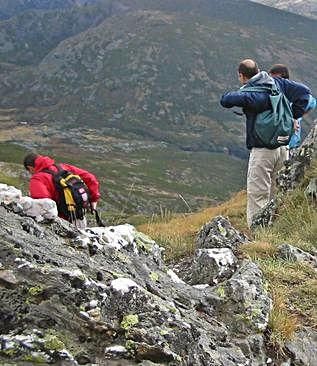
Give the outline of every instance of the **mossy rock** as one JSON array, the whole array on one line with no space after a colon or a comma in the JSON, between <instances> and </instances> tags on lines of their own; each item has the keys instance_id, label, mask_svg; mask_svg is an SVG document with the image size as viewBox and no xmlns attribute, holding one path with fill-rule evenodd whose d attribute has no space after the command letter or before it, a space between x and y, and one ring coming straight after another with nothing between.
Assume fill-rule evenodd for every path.
<instances>
[{"instance_id":1,"label":"mossy rock","mask_svg":"<svg viewBox=\"0 0 317 366\"><path fill-rule=\"evenodd\" d=\"M139 323L139 318L137 314L131 314L124 316L120 324L122 329L127 330Z\"/></svg>"},{"instance_id":2,"label":"mossy rock","mask_svg":"<svg viewBox=\"0 0 317 366\"><path fill-rule=\"evenodd\" d=\"M64 344L56 335L49 334L45 336L44 341L44 345L45 349L49 350L58 351L65 349L65 345Z\"/></svg>"}]
</instances>

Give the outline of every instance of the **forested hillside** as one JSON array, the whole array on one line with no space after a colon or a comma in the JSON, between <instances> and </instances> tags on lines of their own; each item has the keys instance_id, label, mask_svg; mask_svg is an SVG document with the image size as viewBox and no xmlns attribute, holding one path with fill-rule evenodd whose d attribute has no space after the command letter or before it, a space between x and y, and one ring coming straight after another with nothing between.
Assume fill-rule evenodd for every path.
<instances>
[{"instance_id":1,"label":"forested hillside","mask_svg":"<svg viewBox=\"0 0 317 366\"><path fill-rule=\"evenodd\" d=\"M128 193L130 209L144 208L150 200L143 201L143 192L153 192L149 211L162 205L184 209L184 204L178 197L185 194L190 207L197 207L226 197L243 186L245 161L247 154L244 144L244 119L219 106L219 99L224 90L239 88L236 73L237 62L246 57L255 58L264 70L273 63L282 62L290 66L293 78L305 82L315 91L317 84L316 48L317 21L246 1L224 0L174 1L110 0L83 2L25 2L17 1L5 2L6 19L0 22L0 121L4 142L17 142L26 148L59 155L63 158L81 160L102 174L101 180L107 183L113 195L110 199L112 205L124 202ZM226 186L220 183L225 174L231 176ZM28 122L22 128L19 122Z\"/></svg>"}]
</instances>

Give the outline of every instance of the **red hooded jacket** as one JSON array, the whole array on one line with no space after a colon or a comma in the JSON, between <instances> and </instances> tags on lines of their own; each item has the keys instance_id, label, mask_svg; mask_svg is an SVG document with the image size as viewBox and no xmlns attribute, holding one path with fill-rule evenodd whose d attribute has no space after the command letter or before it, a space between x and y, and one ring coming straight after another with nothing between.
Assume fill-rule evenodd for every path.
<instances>
[{"instance_id":1,"label":"red hooded jacket","mask_svg":"<svg viewBox=\"0 0 317 366\"><path fill-rule=\"evenodd\" d=\"M42 172L43 169L48 169L53 171L57 171L57 168L53 165L55 164L54 160L49 157L45 156L38 156L35 161L35 167L34 165L35 172L32 176L30 180L29 191L30 189L30 196L35 199L44 198L49 198L58 203L59 196L58 192L55 187L53 177L50 173ZM87 186L90 192L91 196L91 202L97 202L100 197L99 188L99 183L95 176L87 171L68 164L59 164L62 168L75 174L80 176Z\"/></svg>"}]
</instances>

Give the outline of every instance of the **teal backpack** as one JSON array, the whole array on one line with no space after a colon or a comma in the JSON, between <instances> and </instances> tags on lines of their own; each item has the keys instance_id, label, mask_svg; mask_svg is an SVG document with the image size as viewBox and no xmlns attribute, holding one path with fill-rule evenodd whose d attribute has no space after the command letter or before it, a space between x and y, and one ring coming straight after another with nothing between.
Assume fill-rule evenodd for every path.
<instances>
[{"instance_id":1,"label":"teal backpack","mask_svg":"<svg viewBox=\"0 0 317 366\"><path fill-rule=\"evenodd\" d=\"M239 90L242 92L269 92L270 103L272 108L257 114L254 127L254 134L257 139L262 142L264 146L270 149L274 149L284 145L288 145L291 137L294 132L294 119L290 103L284 94L278 90L275 85L271 87L253 86L248 86Z\"/></svg>"}]
</instances>

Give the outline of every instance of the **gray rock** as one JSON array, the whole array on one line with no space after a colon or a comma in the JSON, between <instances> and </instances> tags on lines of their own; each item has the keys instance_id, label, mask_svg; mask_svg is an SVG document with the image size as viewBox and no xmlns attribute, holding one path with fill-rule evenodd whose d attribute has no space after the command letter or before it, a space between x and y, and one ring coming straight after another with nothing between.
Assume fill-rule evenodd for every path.
<instances>
[{"instance_id":1,"label":"gray rock","mask_svg":"<svg viewBox=\"0 0 317 366\"><path fill-rule=\"evenodd\" d=\"M229 220L221 216L218 216L208 223L202 227L200 231L196 240L196 244L197 248L225 248L236 249L239 245L248 241L248 238L242 233L233 228L230 223Z\"/></svg>"},{"instance_id":2,"label":"gray rock","mask_svg":"<svg viewBox=\"0 0 317 366\"><path fill-rule=\"evenodd\" d=\"M215 311L222 321L226 323L229 328L237 334L252 334L252 331L264 331L267 327L272 302L266 289L265 288L261 270L255 263L246 261L241 266L234 274L231 278L218 285L212 290L219 298L210 299Z\"/></svg>"},{"instance_id":3,"label":"gray rock","mask_svg":"<svg viewBox=\"0 0 317 366\"><path fill-rule=\"evenodd\" d=\"M257 228L258 227L267 227L272 225L277 209L277 199L273 199L265 205L262 209L253 216L251 226L251 230L253 230Z\"/></svg>"},{"instance_id":4,"label":"gray rock","mask_svg":"<svg viewBox=\"0 0 317 366\"><path fill-rule=\"evenodd\" d=\"M289 359L283 362L282 362L280 366L292 366L292 361L289 357Z\"/></svg>"},{"instance_id":5,"label":"gray rock","mask_svg":"<svg viewBox=\"0 0 317 366\"><path fill-rule=\"evenodd\" d=\"M192 264L191 269L187 275L183 279L188 283L192 285L203 284L215 284L219 282L219 280L227 278L231 276L235 269L238 260L231 250L232 249L226 248L216 248L212 249L198 249L195 254Z\"/></svg>"},{"instance_id":6,"label":"gray rock","mask_svg":"<svg viewBox=\"0 0 317 366\"><path fill-rule=\"evenodd\" d=\"M310 198L312 202L315 201L317 201L317 178L312 178L309 183L309 184L305 190L305 194Z\"/></svg>"},{"instance_id":7,"label":"gray rock","mask_svg":"<svg viewBox=\"0 0 317 366\"><path fill-rule=\"evenodd\" d=\"M297 262L297 261L302 262L306 262L310 264L314 267L317 268L317 257L306 252L300 249L289 244L283 244L278 247L277 256L282 259L286 259L285 260Z\"/></svg>"},{"instance_id":8,"label":"gray rock","mask_svg":"<svg viewBox=\"0 0 317 366\"><path fill-rule=\"evenodd\" d=\"M312 160L315 155L317 140L317 123L311 130L305 139L301 146L290 158L285 164L284 168L279 172L277 179L277 184L280 191L284 192L295 189L302 179L304 175L306 169L310 164Z\"/></svg>"},{"instance_id":9,"label":"gray rock","mask_svg":"<svg viewBox=\"0 0 317 366\"><path fill-rule=\"evenodd\" d=\"M291 341L286 343L285 347L286 349L292 357L292 365L297 366L313 366L317 365L317 332L310 328L305 328L296 334L295 338Z\"/></svg>"},{"instance_id":10,"label":"gray rock","mask_svg":"<svg viewBox=\"0 0 317 366\"><path fill-rule=\"evenodd\" d=\"M232 366L238 364L247 365L249 361L238 346L231 342L232 335L226 325L206 301L204 292L173 278L161 258L159 247L155 242L131 229L127 246L112 245L108 242L97 239L99 246L95 253L91 253L88 246L75 247L74 241L81 233L63 220L58 219L52 224L37 223L31 218L26 218L0 207L0 234L2 241L0 248L1 261L6 271L11 271L19 281L13 288L0 287L0 317L4 320L0 325L2 343L6 342L6 348L0 351L0 363L4 360L13 363L19 363L23 360L40 358L49 362L74 363L95 362L105 359L105 351L109 362L127 360L131 364L151 362L166 364ZM72 355L67 350L66 344L71 345ZM115 228L114 233L121 231Z\"/></svg>"},{"instance_id":11,"label":"gray rock","mask_svg":"<svg viewBox=\"0 0 317 366\"><path fill-rule=\"evenodd\" d=\"M11 288L15 287L18 283L18 281L13 271L9 270L1 270L0 268L0 285L10 288Z\"/></svg>"},{"instance_id":12,"label":"gray rock","mask_svg":"<svg viewBox=\"0 0 317 366\"><path fill-rule=\"evenodd\" d=\"M235 344L241 349L243 353L251 362L251 366L258 366L269 365L272 364L267 362L268 358L266 354L266 349L265 345L264 336L259 334L255 334L239 339L235 340Z\"/></svg>"}]
</instances>

